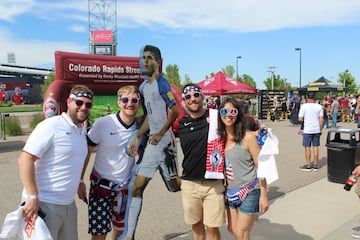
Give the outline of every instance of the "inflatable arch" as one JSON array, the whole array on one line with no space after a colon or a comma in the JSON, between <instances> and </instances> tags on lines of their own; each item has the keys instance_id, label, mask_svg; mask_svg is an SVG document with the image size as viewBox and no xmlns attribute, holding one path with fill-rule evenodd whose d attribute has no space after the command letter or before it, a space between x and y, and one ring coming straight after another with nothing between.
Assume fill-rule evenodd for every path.
<instances>
[{"instance_id":1,"label":"inflatable arch","mask_svg":"<svg viewBox=\"0 0 360 240\"><path fill-rule=\"evenodd\" d=\"M139 62L139 57L109 56L105 56L89 54L71 53L69 52L55 51L55 80L48 88L44 96L43 113L45 118L57 115L67 110L66 100L72 87L78 84L84 84L94 91L94 95L101 94L116 95L119 88L128 84L139 86L144 79L141 73ZM179 110L179 115L177 120L186 113L181 103L181 92L176 86L171 85Z\"/></svg>"}]
</instances>

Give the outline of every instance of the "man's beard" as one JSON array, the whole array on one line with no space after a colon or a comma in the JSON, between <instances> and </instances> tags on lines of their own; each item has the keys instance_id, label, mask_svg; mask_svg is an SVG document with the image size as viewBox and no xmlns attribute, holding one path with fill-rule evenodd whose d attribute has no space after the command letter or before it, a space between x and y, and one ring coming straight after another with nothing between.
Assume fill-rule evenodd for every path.
<instances>
[{"instance_id":1,"label":"man's beard","mask_svg":"<svg viewBox=\"0 0 360 240\"><path fill-rule=\"evenodd\" d=\"M200 112L202 109L203 108L201 104L200 104L195 108L188 108L188 111L192 113L196 113L195 114Z\"/></svg>"}]
</instances>

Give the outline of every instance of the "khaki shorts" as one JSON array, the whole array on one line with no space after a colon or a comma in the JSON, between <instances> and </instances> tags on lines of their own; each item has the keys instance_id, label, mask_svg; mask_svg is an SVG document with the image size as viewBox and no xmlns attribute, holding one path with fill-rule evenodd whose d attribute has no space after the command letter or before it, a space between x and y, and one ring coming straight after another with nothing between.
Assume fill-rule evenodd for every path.
<instances>
[{"instance_id":1,"label":"khaki shorts","mask_svg":"<svg viewBox=\"0 0 360 240\"><path fill-rule=\"evenodd\" d=\"M184 216L186 224L191 225L195 224L203 220L204 225L208 227L219 227L225 224L225 213L224 194L225 188L223 184L223 180L212 180L196 181L182 180L181 187L182 199L184 211Z\"/></svg>"},{"instance_id":2,"label":"khaki shorts","mask_svg":"<svg viewBox=\"0 0 360 240\"><path fill-rule=\"evenodd\" d=\"M342 109L342 111L341 111L343 115L349 115L350 113L350 109Z\"/></svg>"}]
</instances>

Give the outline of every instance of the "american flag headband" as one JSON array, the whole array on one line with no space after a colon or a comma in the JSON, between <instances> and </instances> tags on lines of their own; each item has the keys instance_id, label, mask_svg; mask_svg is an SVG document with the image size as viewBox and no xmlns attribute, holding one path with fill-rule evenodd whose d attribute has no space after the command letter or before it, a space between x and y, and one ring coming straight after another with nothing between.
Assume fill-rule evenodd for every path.
<instances>
[{"instance_id":1,"label":"american flag headband","mask_svg":"<svg viewBox=\"0 0 360 240\"><path fill-rule=\"evenodd\" d=\"M71 98L80 97L84 97L89 99L93 99L93 95L89 92L74 92L68 97Z\"/></svg>"},{"instance_id":2,"label":"american flag headband","mask_svg":"<svg viewBox=\"0 0 360 240\"><path fill-rule=\"evenodd\" d=\"M191 85L193 86L188 86L184 88L182 94L182 98L186 97L184 96L187 95L188 92L195 91L202 93L201 88L197 86L195 86Z\"/></svg>"}]
</instances>

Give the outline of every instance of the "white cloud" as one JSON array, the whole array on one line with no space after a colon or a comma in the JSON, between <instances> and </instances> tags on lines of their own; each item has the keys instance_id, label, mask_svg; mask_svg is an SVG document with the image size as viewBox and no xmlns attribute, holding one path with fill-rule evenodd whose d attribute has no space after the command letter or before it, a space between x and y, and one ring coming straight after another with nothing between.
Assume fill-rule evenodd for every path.
<instances>
[{"instance_id":1,"label":"white cloud","mask_svg":"<svg viewBox=\"0 0 360 240\"><path fill-rule=\"evenodd\" d=\"M34 2L33 0L1 0L0 7L0 20L13 21L15 17L23 13L30 11L32 6L33 6Z\"/></svg>"},{"instance_id":2,"label":"white cloud","mask_svg":"<svg viewBox=\"0 0 360 240\"><path fill-rule=\"evenodd\" d=\"M201 29L219 29L236 32L246 32L267 31L281 28L285 28L309 26L326 26L354 24L360 24L360 1L356 0L349 0L345 1L331 0L263 0L196 0L169 1L165 0L149 1L138 1L134 2L130 1L120 1L118 5L118 25L121 27L137 27L142 26L149 27L164 26L170 28Z\"/></svg>"},{"instance_id":3,"label":"white cloud","mask_svg":"<svg viewBox=\"0 0 360 240\"><path fill-rule=\"evenodd\" d=\"M71 25L69 29L71 30L69 31L76 32L84 32L88 31L88 27L87 29L84 25L80 25L75 24Z\"/></svg>"},{"instance_id":4,"label":"white cloud","mask_svg":"<svg viewBox=\"0 0 360 240\"><path fill-rule=\"evenodd\" d=\"M167 28L167 31L181 31L202 29L207 30L214 29L235 32L245 32L268 31L284 28L294 28L318 26L360 25L360 0L354 0L267 0L183 0L179 1L157 0L122 0L117 2L117 23L119 31L129 28L145 27L150 28ZM67 1L63 0L0 0L0 21L15 22L17 16L22 14L32 15L32 18L39 18L48 21L64 21L72 32L86 32L88 21L88 1L84 0ZM37 39L20 39L18 32L16 38L11 33L12 26L7 29L0 29L0 46L7 51L0 53L0 62L7 62L7 52L15 52L17 65L29 62L36 66L50 63L49 59L53 59L54 51L60 49L65 51L82 52L88 52L88 46L73 42L55 41L41 41ZM206 32L194 34L201 37L206 36ZM161 30L156 34L161 39ZM31 55L31 61L28 60Z\"/></svg>"},{"instance_id":5,"label":"white cloud","mask_svg":"<svg viewBox=\"0 0 360 240\"><path fill-rule=\"evenodd\" d=\"M171 1L165 0L141 0L137 1L131 0L117 1L117 23L119 27L124 28L144 27L155 28L161 26L173 29L220 29L235 32L247 32L266 31L283 28L317 26L328 26L356 24L360 24L360 0L354 0L339 1L335 0L274 0L194 0ZM35 17L51 20L62 19L72 20L87 23L88 19L88 1L83 0L65 1L56 0L50 1L18 0L0 0L0 19L11 21L17 15L27 12Z\"/></svg>"},{"instance_id":6,"label":"white cloud","mask_svg":"<svg viewBox=\"0 0 360 240\"><path fill-rule=\"evenodd\" d=\"M47 67L53 67L54 61L54 52L58 50L64 51L75 52L81 52L85 53L89 50L82 45L71 42L40 41L34 40L29 40L25 41L19 40L15 40L12 35L8 30L0 28L0 46L2 46L2 49L6 49L6 51L1 51L0 58L0 63L7 63L7 53L15 53L16 63L18 65L24 65L28 66L30 62L33 67L37 66L41 67L47 65Z\"/></svg>"}]
</instances>

